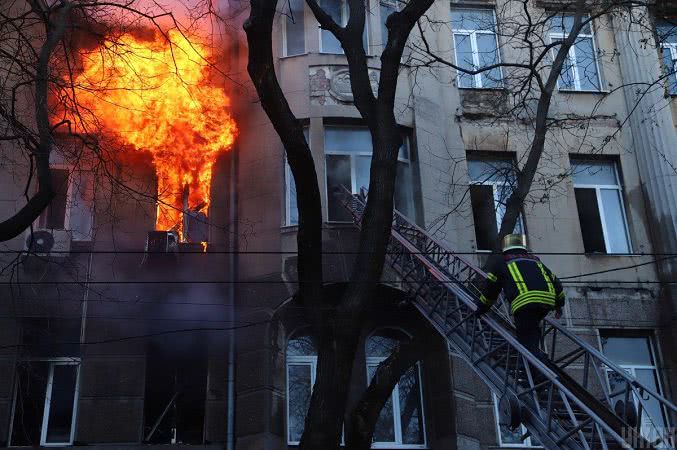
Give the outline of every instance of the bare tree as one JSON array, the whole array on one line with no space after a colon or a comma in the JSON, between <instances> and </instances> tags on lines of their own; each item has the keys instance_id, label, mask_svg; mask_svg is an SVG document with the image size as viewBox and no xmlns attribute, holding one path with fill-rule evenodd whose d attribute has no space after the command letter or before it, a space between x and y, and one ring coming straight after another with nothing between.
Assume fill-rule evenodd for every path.
<instances>
[{"instance_id":1,"label":"bare tree","mask_svg":"<svg viewBox=\"0 0 677 450\"><path fill-rule=\"evenodd\" d=\"M455 71L461 76L494 76L497 69L504 71L503 88L510 100L510 106L499 115L529 128L529 149L524 160L516 167L516 181L505 205L506 210L493 248L498 249L501 238L513 230L533 185L546 150L546 141L555 129L563 131L583 128L597 117L595 111L582 117L555 117L550 112L557 85L571 70L570 51L576 44L582 31L601 18L608 20L628 9L641 9L644 13L643 24L649 23L645 3L629 1L556 3L545 9L526 0L505 1L498 13L503 45L510 46L517 57L478 65L454 60L440 53L429 41L429 33L450 22L425 15L433 2L426 0L410 0L387 18L388 37L381 56L381 69L377 94L372 93L362 40L365 21L365 3L359 0L348 0L350 16L346 26L341 26L314 0L306 1L323 30L329 30L341 44L347 60L355 106L371 132L373 151L369 185L370 191L359 240L359 254L345 292L334 302L323 295L321 260L321 212L319 186L311 154L299 121L292 112L279 85L274 69L272 29L277 0L252 0L250 16L245 25L249 47L249 73L265 111L282 141L296 183L299 215L298 247L299 255L299 298L319 339L317 376L301 442L302 449L338 448L352 366L365 312L371 304L375 287L381 276L393 212L393 197L396 174L397 151L401 142L394 113L397 78L403 70ZM355 411L346 432L348 448L369 449L376 419L397 380L417 359L417 345L407 344L382 363ZM552 26L565 29L560 39L546 39L547 31ZM638 86L639 90L663 89L664 78L645 86ZM613 134L590 151L600 152ZM409 45L405 65L401 63L407 41Z\"/></svg>"}]
</instances>

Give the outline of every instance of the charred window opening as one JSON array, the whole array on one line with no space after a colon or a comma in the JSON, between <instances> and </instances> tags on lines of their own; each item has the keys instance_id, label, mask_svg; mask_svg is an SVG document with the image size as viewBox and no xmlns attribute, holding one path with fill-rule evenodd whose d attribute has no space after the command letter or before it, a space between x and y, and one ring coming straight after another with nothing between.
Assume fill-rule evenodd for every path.
<instances>
[{"instance_id":1,"label":"charred window opening","mask_svg":"<svg viewBox=\"0 0 677 450\"><path fill-rule=\"evenodd\" d=\"M173 443L200 444L204 442L204 426L207 378L207 363L206 344L200 339L196 339L187 344L183 341L177 342L165 340L150 343L148 347L146 373L144 415L145 419L144 430L144 440L149 443Z\"/></svg>"},{"instance_id":2,"label":"charred window opening","mask_svg":"<svg viewBox=\"0 0 677 450\"><path fill-rule=\"evenodd\" d=\"M47 319L39 319L29 318L22 321L22 354L16 370L9 445L16 446L44 446L67 445L73 444L77 409L80 360L77 356L79 329L77 320L65 320L51 321Z\"/></svg>"}]
</instances>

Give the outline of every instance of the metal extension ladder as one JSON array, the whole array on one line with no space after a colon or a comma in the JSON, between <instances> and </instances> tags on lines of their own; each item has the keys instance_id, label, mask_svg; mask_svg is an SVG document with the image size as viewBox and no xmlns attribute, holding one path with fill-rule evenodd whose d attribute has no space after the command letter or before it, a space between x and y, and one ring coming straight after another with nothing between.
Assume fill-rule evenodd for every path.
<instances>
[{"instance_id":1,"label":"metal extension ladder","mask_svg":"<svg viewBox=\"0 0 677 450\"><path fill-rule=\"evenodd\" d=\"M386 262L398 276L401 289L407 293L415 306L500 399L499 412L501 423L515 427L521 422L527 429L527 435L533 436L547 449L586 449L655 448L675 450L675 442L666 422L677 417L677 407L670 401L628 374L599 351L557 322L548 318L544 322L544 343L550 361L539 359L517 341L508 312L497 307L479 318L475 313L479 297L477 282L486 277L484 272L456 255L422 229L395 210ZM366 207L367 193L363 188L358 195L345 190L343 203L359 228Z\"/></svg>"}]
</instances>

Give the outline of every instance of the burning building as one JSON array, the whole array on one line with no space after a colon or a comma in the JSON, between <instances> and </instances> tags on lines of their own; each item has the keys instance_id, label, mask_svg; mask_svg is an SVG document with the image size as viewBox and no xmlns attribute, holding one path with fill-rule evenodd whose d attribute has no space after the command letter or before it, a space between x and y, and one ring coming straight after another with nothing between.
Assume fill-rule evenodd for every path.
<instances>
[{"instance_id":1,"label":"burning building","mask_svg":"<svg viewBox=\"0 0 677 450\"><path fill-rule=\"evenodd\" d=\"M293 307L280 312L296 291L296 238L298 219L296 188L278 136L257 101L246 77L244 38L236 33L224 63L198 35L122 32L106 40L105 50L94 44L82 50L75 83L80 110L70 122L83 135L99 138L102 155L89 155L90 142L63 137L49 160L58 192L29 233L5 244L2 264L16 270L1 272L0 339L0 444L11 446L86 446L130 449L157 446L280 450L298 446L317 368L317 348L311 327ZM548 177L557 179L561 168L579 168L579 175L564 183L561 194L524 212L520 224L538 254L564 279L569 302L564 316L569 329L670 399L675 393L674 343L667 332L674 326L674 299L665 296L652 254L661 252L662 222L648 213L655 198L642 194L651 177L636 153L623 151L634 146L660 146L674 158L675 130L657 127L662 137L630 131L593 159L579 153L580 140L554 149ZM399 81L397 116L404 142L399 154L395 205L404 215L474 263L482 264L500 219L512 161L523 157L528 135L516 124L496 124L490 100L509 100L480 76L451 83L431 76L412 81L403 75ZM413 336L424 338L429 351L400 379L375 428L373 449L473 449L537 447L541 444L521 428L512 431L499 424L498 399L430 323L403 301L402 282L385 276L360 344L347 406L353 407L374 371L396 344ZM343 185L356 192L369 183L370 135L353 104L346 59L335 39L318 25L304 1L291 0L274 25L275 70L292 109L305 125L322 192L324 271L338 284L348 279L357 247L357 231L332 191ZM629 112L623 93L600 90L558 90L554 113L567 117L595 106L601 114L589 133L604 137L615 125L614 114ZM434 32L442 47L479 56L476 42L500 38L492 10L501 10L502 1L454 5L452 11L468 19L483 16L492 26L469 32L442 27ZM12 151L12 142L0 141L0 217L8 217L24 199L26 163ZM368 17L369 75L377 84L386 15L399 7L395 2L380 1ZM652 67L650 57L636 59L600 52L596 77L612 86L622 85L632 63ZM584 37L600 49L614 49L622 29L599 28ZM669 107L657 112L667 124L677 123L673 96ZM675 417L665 410L663 426L675 425ZM224 65L240 91L223 80ZM12 266L15 251L24 252L21 266ZM338 14L345 14L344 2L332 2ZM473 34L466 51L457 43ZM583 369L575 364L571 372L581 379ZM622 278L614 270L632 265ZM465 204L457 215L448 212Z\"/></svg>"}]
</instances>

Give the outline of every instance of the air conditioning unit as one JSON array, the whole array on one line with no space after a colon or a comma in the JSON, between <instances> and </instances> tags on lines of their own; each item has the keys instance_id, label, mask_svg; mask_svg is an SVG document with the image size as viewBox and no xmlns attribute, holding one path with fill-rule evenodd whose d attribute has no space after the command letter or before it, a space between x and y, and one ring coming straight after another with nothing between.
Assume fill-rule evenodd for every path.
<instances>
[{"instance_id":1,"label":"air conditioning unit","mask_svg":"<svg viewBox=\"0 0 677 450\"><path fill-rule=\"evenodd\" d=\"M45 257L64 258L68 256L70 251L72 237L70 230L44 229L33 229L33 231L29 230L25 233L24 249L29 255Z\"/></svg>"},{"instance_id":2,"label":"air conditioning unit","mask_svg":"<svg viewBox=\"0 0 677 450\"><path fill-rule=\"evenodd\" d=\"M179 240L178 233L171 231L149 231L146 240L145 251L148 253L172 253L177 252Z\"/></svg>"}]
</instances>

